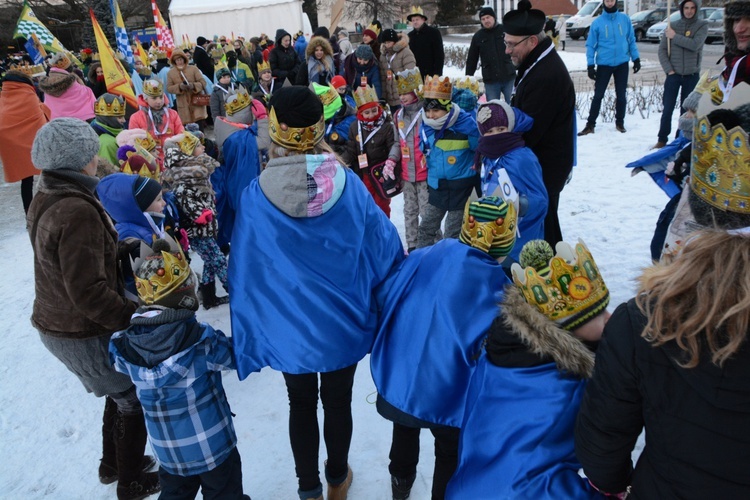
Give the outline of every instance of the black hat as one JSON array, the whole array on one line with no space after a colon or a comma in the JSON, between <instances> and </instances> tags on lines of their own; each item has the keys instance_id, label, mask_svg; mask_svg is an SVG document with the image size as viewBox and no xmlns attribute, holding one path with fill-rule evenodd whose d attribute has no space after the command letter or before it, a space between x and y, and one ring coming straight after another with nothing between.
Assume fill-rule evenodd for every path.
<instances>
[{"instance_id":1,"label":"black hat","mask_svg":"<svg viewBox=\"0 0 750 500\"><path fill-rule=\"evenodd\" d=\"M382 42L387 42L389 41L394 42L398 42L399 39L398 34L394 29L387 29L382 32L381 36L382 38Z\"/></svg>"},{"instance_id":2,"label":"black hat","mask_svg":"<svg viewBox=\"0 0 750 500\"><path fill-rule=\"evenodd\" d=\"M133 185L133 194L140 210L145 211L154 201L162 191L160 183L150 178L138 176Z\"/></svg>"},{"instance_id":3,"label":"black hat","mask_svg":"<svg viewBox=\"0 0 750 500\"><path fill-rule=\"evenodd\" d=\"M269 102L269 109L274 107L277 120L281 123L283 123L290 127L299 128L315 125L323 115L323 104L313 91L306 87L298 86L291 86L282 88L274 92Z\"/></svg>"},{"instance_id":4,"label":"black hat","mask_svg":"<svg viewBox=\"0 0 750 500\"><path fill-rule=\"evenodd\" d=\"M313 36L320 36L326 39L330 39L330 34L329 29L323 26L320 26L314 31Z\"/></svg>"},{"instance_id":5,"label":"black hat","mask_svg":"<svg viewBox=\"0 0 750 500\"><path fill-rule=\"evenodd\" d=\"M196 40L196 42L198 46L202 46L206 44L208 41L205 37L201 36L198 36Z\"/></svg>"},{"instance_id":6,"label":"black hat","mask_svg":"<svg viewBox=\"0 0 750 500\"><path fill-rule=\"evenodd\" d=\"M503 18L503 25L506 33L515 36L525 36L536 35L543 31L544 25L546 21L546 16L544 12L537 9L533 9L529 0L519 0L517 10L509 11Z\"/></svg>"},{"instance_id":7,"label":"black hat","mask_svg":"<svg viewBox=\"0 0 750 500\"><path fill-rule=\"evenodd\" d=\"M479 11L479 15L480 21L483 16L488 15L489 15L494 18L497 19L496 13L495 12L493 8L488 6L484 6L486 7L482 7Z\"/></svg>"}]
</instances>

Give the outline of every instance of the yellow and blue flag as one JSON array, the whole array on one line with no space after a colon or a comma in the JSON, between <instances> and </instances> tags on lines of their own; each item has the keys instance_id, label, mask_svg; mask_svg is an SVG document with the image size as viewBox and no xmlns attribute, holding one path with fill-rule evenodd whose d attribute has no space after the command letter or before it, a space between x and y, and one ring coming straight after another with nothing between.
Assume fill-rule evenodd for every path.
<instances>
[{"instance_id":1,"label":"yellow and blue flag","mask_svg":"<svg viewBox=\"0 0 750 500\"><path fill-rule=\"evenodd\" d=\"M110 5L114 22L115 33L118 51L124 55L129 64L134 64L134 56L132 50L119 7L117 0L110 0Z\"/></svg>"}]
</instances>

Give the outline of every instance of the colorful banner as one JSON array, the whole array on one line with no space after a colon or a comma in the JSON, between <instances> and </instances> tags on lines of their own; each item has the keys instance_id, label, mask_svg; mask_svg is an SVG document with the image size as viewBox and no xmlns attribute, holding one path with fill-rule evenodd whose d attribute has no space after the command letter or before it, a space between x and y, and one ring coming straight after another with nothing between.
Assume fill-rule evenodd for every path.
<instances>
[{"instance_id":1,"label":"colorful banner","mask_svg":"<svg viewBox=\"0 0 750 500\"><path fill-rule=\"evenodd\" d=\"M149 61L148 56L142 46L137 36L134 37L135 45L135 56L138 57L145 67L149 67Z\"/></svg>"},{"instance_id":2,"label":"colorful banner","mask_svg":"<svg viewBox=\"0 0 750 500\"><path fill-rule=\"evenodd\" d=\"M171 31L168 27L161 14L155 1L156 0L151 0L153 16L154 16L154 22L157 32L157 38L159 47L166 50L170 54L173 49L175 48L174 41Z\"/></svg>"},{"instance_id":3,"label":"colorful banner","mask_svg":"<svg viewBox=\"0 0 750 500\"><path fill-rule=\"evenodd\" d=\"M122 96L129 104L137 109L138 105L133 90L130 78L121 63L115 55L95 17L93 10L89 9L96 40L98 50L108 92L117 95Z\"/></svg>"},{"instance_id":4,"label":"colorful banner","mask_svg":"<svg viewBox=\"0 0 750 500\"><path fill-rule=\"evenodd\" d=\"M27 39L31 39L32 35L36 35L38 42L46 51L54 53L62 52L68 55L74 63L80 67L83 64L69 52L37 17L27 2L25 1L14 33L13 38L23 37Z\"/></svg>"},{"instance_id":5,"label":"colorful banner","mask_svg":"<svg viewBox=\"0 0 750 500\"><path fill-rule=\"evenodd\" d=\"M112 10L116 39L118 50L120 52L124 55L129 64L134 64L134 58L128 35L123 21L117 0L110 0L110 5Z\"/></svg>"}]
</instances>

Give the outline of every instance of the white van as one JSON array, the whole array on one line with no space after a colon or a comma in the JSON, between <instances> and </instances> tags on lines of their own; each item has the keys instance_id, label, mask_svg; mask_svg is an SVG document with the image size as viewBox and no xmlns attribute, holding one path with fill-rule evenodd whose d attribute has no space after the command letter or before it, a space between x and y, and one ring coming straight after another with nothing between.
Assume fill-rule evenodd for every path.
<instances>
[{"instance_id":1,"label":"white van","mask_svg":"<svg viewBox=\"0 0 750 500\"><path fill-rule=\"evenodd\" d=\"M573 40L577 40L582 37L586 39L588 35L589 29L594 19L603 13L603 1L599 0L594 0L586 2L578 13L567 20L566 25L567 35ZM622 11L629 15L636 12L637 8L636 0L627 0L627 4L624 0L618 0L617 5L619 11Z\"/></svg>"}]
</instances>

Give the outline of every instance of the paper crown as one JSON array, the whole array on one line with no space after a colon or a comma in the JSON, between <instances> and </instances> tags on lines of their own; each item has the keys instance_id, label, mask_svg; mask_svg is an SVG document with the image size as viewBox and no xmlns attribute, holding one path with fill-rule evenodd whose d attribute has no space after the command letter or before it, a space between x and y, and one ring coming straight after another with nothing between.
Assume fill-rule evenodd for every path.
<instances>
[{"instance_id":1,"label":"paper crown","mask_svg":"<svg viewBox=\"0 0 750 500\"><path fill-rule=\"evenodd\" d=\"M556 254L537 268L530 265L525 268L515 262L511 267L514 284L519 288L527 302L538 309L541 313L564 329L572 330L598 315L605 310L609 302L609 292L593 258L583 241L579 240L574 249L567 242L558 242L556 246ZM522 254L533 244L539 245L538 240L525 244ZM547 244L548 253L547 257L552 254L551 247ZM521 260L525 260L523 254Z\"/></svg>"},{"instance_id":2,"label":"paper crown","mask_svg":"<svg viewBox=\"0 0 750 500\"><path fill-rule=\"evenodd\" d=\"M179 148L184 154L188 155L192 155L194 151L196 146L200 143L200 139L189 131L185 130L182 135L183 137L176 141Z\"/></svg>"},{"instance_id":3,"label":"paper crown","mask_svg":"<svg viewBox=\"0 0 750 500\"><path fill-rule=\"evenodd\" d=\"M449 77L444 77L435 75L425 77L424 88L423 89L424 98L450 100L452 96L452 85Z\"/></svg>"},{"instance_id":4,"label":"paper crown","mask_svg":"<svg viewBox=\"0 0 750 500\"><path fill-rule=\"evenodd\" d=\"M413 69L409 69L402 71L396 73L396 81L397 91L399 95L407 94L411 92L418 92L423 83L420 71L418 67L414 67Z\"/></svg>"},{"instance_id":5,"label":"paper crown","mask_svg":"<svg viewBox=\"0 0 750 500\"><path fill-rule=\"evenodd\" d=\"M149 132L146 132L146 136L141 138L134 138L134 144L141 147L147 151L151 152L155 150L156 146L156 142Z\"/></svg>"},{"instance_id":6,"label":"paper crown","mask_svg":"<svg viewBox=\"0 0 750 500\"><path fill-rule=\"evenodd\" d=\"M289 150L302 152L310 150L323 138L325 130L325 119L322 114L319 121L310 126L299 128L293 128L279 122L276 116L275 108L271 107L268 118L269 122L269 130L270 136L273 142Z\"/></svg>"},{"instance_id":7,"label":"paper crown","mask_svg":"<svg viewBox=\"0 0 750 500\"><path fill-rule=\"evenodd\" d=\"M338 92L333 86L327 85L320 85L313 82L311 85L313 91L317 96L320 100L324 107L328 106L332 104L338 99L340 99Z\"/></svg>"},{"instance_id":8,"label":"paper crown","mask_svg":"<svg viewBox=\"0 0 750 500\"><path fill-rule=\"evenodd\" d=\"M380 28L375 24L370 24L364 31L364 32L369 31L373 31L371 32L375 33L376 37L380 35Z\"/></svg>"},{"instance_id":9,"label":"paper crown","mask_svg":"<svg viewBox=\"0 0 750 500\"><path fill-rule=\"evenodd\" d=\"M695 92L702 94L706 94L710 95L712 104L717 105L721 104L723 97L723 93L719 85L719 76L710 77L708 71L704 71L694 89Z\"/></svg>"},{"instance_id":10,"label":"paper crown","mask_svg":"<svg viewBox=\"0 0 750 500\"><path fill-rule=\"evenodd\" d=\"M120 170L126 174L134 174L153 179L160 182L160 170L157 164L156 158L149 152L142 147L138 146L133 147L129 146L123 146L118 152L118 158L120 157L122 148L130 149L125 152L125 159L120 161Z\"/></svg>"},{"instance_id":11,"label":"paper crown","mask_svg":"<svg viewBox=\"0 0 750 500\"><path fill-rule=\"evenodd\" d=\"M240 84L235 92L231 93L227 97L225 104L225 110L228 116L232 116L236 113L246 108L251 105L252 99L245 88Z\"/></svg>"},{"instance_id":12,"label":"paper crown","mask_svg":"<svg viewBox=\"0 0 750 500\"><path fill-rule=\"evenodd\" d=\"M71 66L71 61L67 54L63 52L57 52L50 60L51 66L61 69L66 69Z\"/></svg>"},{"instance_id":13,"label":"paper crown","mask_svg":"<svg viewBox=\"0 0 750 500\"><path fill-rule=\"evenodd\" d=\"M360 86L355 89L353 95L357 109L358 108L366 104L379 101L377 94L374 88L370 86Z\"/></svg>"},{"instance_id":14,"label":"paper crown","mask_svg":"<svg viewBox=\"0 0 750 500\"><path fill-rule=\"evenodd\" d=\"M27 63L19 65L11 65L10 70L18 71L24 73L30 78L37 77L45 76L46 72L44 66L40 64L34 65L30 65Z\"/></svg>"},{"instance_id":15,"label":"paper crown","mask_svg":"<svg viewBox=\"0 0 750 500\"><path fill-rule=\"evenodd\" d=\"M164 240L157 240L154 245L154 249L142 242L139 257L132 262L132 268L135 273L135 284L140 300L147 305L159 304L166 305L165 301L173 294L177 297L194 286L191 269L179 245L167 235ZM174 307L192 308L194 299L188 295L176 299L174 304L168 304Z\"/></svg>"},{"instance_id":16,"label":"paper crown","mask_svg":"<svg viewBox=\"0 0 750 500\"><path fill-rule=\"evenodd\" d=\"M219 46L217 46L211 50L210 55L213 59L221 59L225 54L225 53L224 49Z\"/></svg>"},{"instance_id":17,"label":"paper crown","mask_svg":"<svg viewBox=\"0 0 750 500\"><path fill-rule=\"evenodd\" d=\"M143 91L144 95L155 98L162 97L164 93L163 89L163 85L161 81L154 79L150 79L143 82Z\"/></svg>"},{"instance_id":18,"label":"paper crown","mask_svg":"<svg viewBox=\"0 0 750 500\"><path fill-rule=\"evenodd\" d=\"M514 204L505 202L500 196L482 197L475 201L469 200L466 204L459 240L464 243L480 250L495 258L507 256L512 249L515 242L517 214Z\"/></svg>"},{"instance_id":19,"label":"paper crown","mask_svg":"<svg viewBox=\"0 0 750 500\"><path fill-rule=\"evenodd\" d=\"M411 20L412 16L418 15L426 19L426 17L421 7L412 5L410 8L410 12L408 16L407 15L407 20Z\"/></svg>"},{"instance_id":20,"label":"paper crown","mask_svg":"<svg viewBox=\"0 0 750 500\"><path fill-rule=\"evenodd\" d=\"M167 59L168 55L167 51L163 50L157 48L153 50L153 54L156 59Z\"/></svg>"},{"instance_id":21,"label":"paper crown","mask_svg":"<svg viewBox=\"0 0 750 500\"><path fill-rule=\"evenodd\" d=\"M103 94L95 103L94 111L97 116L122 117L125 116L126 108L124 99L120 96L115 96L111 103L108 104Z\"/></svg>"},{"instance_id":22,"label":"paper crown","mask_svg":"<svg viewBox=\"0 0 750 500\"><path fill-rule=\"evenodd\" d=\"M471 91L474 95L478 96L480 91L479 82L474 77L470 76L465 76L463 77L459 77L454 80L454 87L457 89L467 89Z\"/></svg>"},{"instance_id":23,"label":"paper crown","mask_svg":"<svg viewBox=\"0 0 750 500\"><path fill-rule=\"evenodd\" d=\"M259 75L265 71L271 71L270 63L267 61L263 61L257 64L257 70Z\"/></svg>"}]
</instances>

